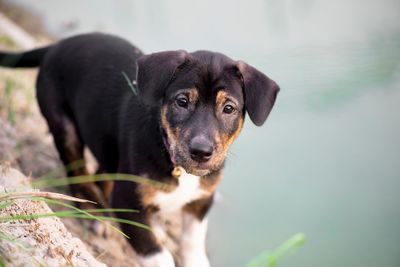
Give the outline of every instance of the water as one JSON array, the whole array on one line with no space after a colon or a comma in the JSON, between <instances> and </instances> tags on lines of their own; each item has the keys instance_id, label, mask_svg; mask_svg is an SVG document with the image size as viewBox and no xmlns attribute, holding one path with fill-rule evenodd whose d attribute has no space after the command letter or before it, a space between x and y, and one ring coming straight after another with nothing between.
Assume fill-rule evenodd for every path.
<instances>
[{"instance_id":1,"label":"water","mask_svg":"<svg viewBox=\"0 0 400 267\"><path fill-rule=\"evenodd\" d=\"M280 0L234 1L183 1L144 1L122 0L118 1L74 0L53 1L13 0L41 14L49 30L60 37L69 36L80 32L98 30L110 32L124 36L148 52L183 48L188 50L205 49L223 52L234 58L242 59L255 66L276 80L283 88L270 118L262 128L257 128L248 120L242 133L232 148L226 167L225 178L220 189L224 199L212 209L209 236L209 251L214 266L241 266L258 253L275 247L295 233L304 232L307 236L307 242L301 250L283 260L279 266L296 267L325 266L396 267L400 266L400 69L400 1L359 0L349 1ZM72 21L78 26L70 31L62 26Z\"/></svg>"}]
</instances>

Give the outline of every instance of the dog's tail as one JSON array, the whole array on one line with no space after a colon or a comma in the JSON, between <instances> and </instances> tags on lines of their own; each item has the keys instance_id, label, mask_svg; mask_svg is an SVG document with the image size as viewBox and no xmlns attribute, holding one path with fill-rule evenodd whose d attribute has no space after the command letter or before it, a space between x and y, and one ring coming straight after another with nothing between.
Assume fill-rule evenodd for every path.
<instances>
[{"instance_id":1,"label":"dog's tail","mask_svg":"<svg viewBox=\"0 0 400 267\"><path fill-rule=\"evenodd\" d=\"M4 52L0 52L0 66L14 68L21 68L36 67L40 66L40 64L48 51L49 51L51 46L47 46L49 47L45 47L20 53Z\"/></svg>"}]
</instances>

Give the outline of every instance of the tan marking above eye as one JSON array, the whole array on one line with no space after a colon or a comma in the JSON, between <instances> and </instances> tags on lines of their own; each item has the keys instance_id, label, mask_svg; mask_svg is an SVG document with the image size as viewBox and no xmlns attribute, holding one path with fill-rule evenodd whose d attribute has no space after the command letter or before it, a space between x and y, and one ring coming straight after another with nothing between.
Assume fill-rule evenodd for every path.
<instances>
[{"instance_id":1,"label":"tan marking above eye","mask_svg":"<svg viewBox=\"0 0 400 267\"><path fill-rule=\"evenodd\" d=\"M230 105L235 109L236 109L240 106L239 105L236 99L231 95L227 93L228 92L223 89L220 89L217 93L215 100L216 106L218 107L222 107L229 102L229 106Z\"/></svg>"},{"instance_id":2,"label":"tan marking above eye","mask_svg":"<svg viewBox=\"0 0 400 267\"><path fill-rule=\"evenodd\" d=\"M227 98L228 93L227 95L226 91L222 90L219 90L217 93L216 98L216 102L217 106L222 106L225 102Z\"/></svg>"},{"instance_id":3,"label":"tan marking above eye","mask_svg":"<svg viewBox=\"0 0 400 267\"><path fill-rule=\"evenodd\" d=\"M189 100L191 103L199 101L198 100L199 96L198 89L194 87L195 88L191 88L186 92L188 92L188 96Z\"/></svg>"}]
</instances>

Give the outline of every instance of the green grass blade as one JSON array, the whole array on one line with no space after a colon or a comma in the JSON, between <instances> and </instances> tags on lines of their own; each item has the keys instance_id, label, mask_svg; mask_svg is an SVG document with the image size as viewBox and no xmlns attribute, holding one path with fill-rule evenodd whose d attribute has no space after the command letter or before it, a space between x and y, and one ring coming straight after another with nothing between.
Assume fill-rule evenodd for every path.
<instances>
[{"instance_id":1,"label":"green grass blade","mask_svg":"<svg viewBox=\"0 0 400 267\"><path fill-rule=\"evenodd\" d=\"M127 74L123 71L121 71L122 76L123 76L127 83L129 88L131 89L134 94L134 95L138 95L138 93L139 93L137 88L130 79Z\"/></svg>"},{"instance_id":2,"label":"green grass blade","mask_svg":"<svg viewBox=\"0 0 400 267\"><path fill-rule=\"evenodd\" d=\"M130 237L114 226L108 223L107 221L113 221L132 225L140 227L148 230L152 230L148 226L143 224L128 220L110 217L104 216L97 216L90 213L113 212L111 213L124 212L138 212L137 210L129 209L95 209L83 210L78 208L74 206L58 200L36 197L30 199L33 201L43 201L50 204L60 205L70 209L66 211L61 211L43 214L32 214L30 215L20 214L9 216L0 217L0 221L21 220L26 220L46 217L50 217L54 216L61 217L80 218L96 220L109 226L115 231L121 234L127 238Z\"/></svg>"},{"instance_id":3,"label":"green grass blade","mask_svg":"<svg viewBox=\"0 0 400 267\"><path fill-rule=\"evenodd\" d=\"M40 214L22 214L10 216L0 216L0 222L6 221L23 220L28 220L42 218L50 217L71 218L78 218L96 220L101 220L102 222L109 221L123 223L142 228L147 230L152 231L150 227L144 224L124 219L112 217L104 216L94 216L71 211L61 211L57 212L48 213ZM128 238L130 237L125 234L123 235Z\"/></svg>"},{"instance_id":4,"label":"green grass blade","mask_svg":"<svg viewBox=\"0 0 400 267\"><path fill-rule=\"evenodd\" d=\"M86 163L84 159L79 159L81 160L74 161L66 165L58 167L47 173L38 178L39 180L42 179L52 179L57 173L65 170L67 172L79 169L86 166Z\"/></svg>"},{"instance_id":5,"label":"green grass blade","mask_svg":"<svg viewBox=\"0 0 400 267\"><path fill-rule=\"evenodd\" d=\"M103 216L96 216L104 220L116 222L130 225L142 228L147 230L152 231L151 227L141 223L129 220L119 218ZM72 215L76 218L85 218L84 215L80 214L75 214L77 215Z\"/></svg>"},{"instance_id":6,"label":"green grass blade","mask_svg":"<svg viewBox=\"0 0 400 267\"><path fill-rule=\"evenodd\" d=\"M103 174L88 175L80 176L76 176L64 178L59 178L55 179L46 177L38 179L32 182L32 186L35 188L52 187L56 187L75 184L88 183L106 181L128 181L143 184L149 185L163 190L169 190L171 187L171 185L155 181L151 179L134 175L128 174L124 174L120 173L112 174L105 173Z\"/></svg>"},{"instance_id":7,"label":"green grass blade","mask_svg":"<svg viewBox=\"0 0 400 267\"><path fill-rule=\"evenodd\" d=\"M277 260L290 253L292 253L304 245L305 241L305 235L302 233L298 233L278 247L273 253L274 256Z\"/></svg>"},{"instance_id":8,"label":"green grass blade","mask_svg":"<svg viewBox=\"0 0 400 267\"><path fill-rule=\"evenodd\" d=\"M138 210L130 209L119 209L108 208L104 209L87 209L81 210L90 213L136 213L140 212ZM79 213L76 211L71 211L71 212L75 213Z\"/></svg>"},{"instance_id":9,"label":"green grass blade","mask_svg":"<svg viewBox=\"0 0 400 267\"><path fill-rule=\"evenodd\" d=\"M38 199L47 203L55 204L56 205L60 205L69 208L85 215L89 217L94 220L104 223L112 229L117 232L128 238L130 238L128 236L119 229L112 225L102 220L100 217L96 216L93 215L85 211L74 206L61 201L59 201L52 199L38 198Z\"/></svg>"},{"instance_id":10,"label":"green grass blade","mask_svg":"<svg viewBox=\"0 0 400 267\"><path fill-rule=\"evenodd\" d=\"M30 215L22 214L18 214L10 216L6 216L0 217L0 221L19 220L34 219L32 218L50 217L54 216L61 217L68 217L68 215L84 214L83 212L93 213L114 212L132 212L131 210L105 209L87 209L83 210L80 210L84 212L73 211L75 210L58 211L44 214L34 214ZM97 218L99 218L99 216L98 216L93 215ZM28 217L30 216L35 216L33 217ZM0 237L1 239L1 234Z\"/></svg>"},{"instance_id":11,"label":"green grass blade","mask_svg":"<svg viewBox=\"0 0 400 267\"><path fill-rule=\"evenodd\" d=\"M293 252L301 247L305 242L305 235L302 233L298 233L286 241L281 245L273 251L265 251L245 265L245 267L276 267L279 260L280 260L285 256Z\"/></svg>"}]
</instances>

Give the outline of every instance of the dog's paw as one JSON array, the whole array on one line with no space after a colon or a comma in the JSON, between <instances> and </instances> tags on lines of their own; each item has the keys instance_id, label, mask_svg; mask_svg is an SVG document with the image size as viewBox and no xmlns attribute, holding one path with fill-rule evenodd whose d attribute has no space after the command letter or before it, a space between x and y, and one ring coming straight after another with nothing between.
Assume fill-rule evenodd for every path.
<instances>
[{"instance_id":1,"label":"dog's paw","mask_svg":"<svg viewBox=\"0 0 400 267\"><path fill-rule=\"evenodd\" d=\"M147 256L139 256L138 259L140 266L145 267L175 267L175 265L174 260L172 255L167 249L163 248L160 252Z\"/></svg>"},{"instance_id":2,"label":"dog's paw","mask_svg":"<svg viewBox=\"0 0 400 267\"><path fill-rule=\"evenodd\" d=\"M204 251L194 251L190 252L187 252L182 255L182 267L210 267L210 263L207 256Z\"/></svg>"}]
</instances>

